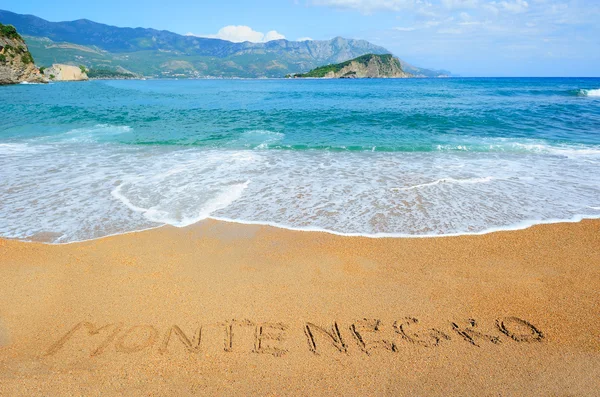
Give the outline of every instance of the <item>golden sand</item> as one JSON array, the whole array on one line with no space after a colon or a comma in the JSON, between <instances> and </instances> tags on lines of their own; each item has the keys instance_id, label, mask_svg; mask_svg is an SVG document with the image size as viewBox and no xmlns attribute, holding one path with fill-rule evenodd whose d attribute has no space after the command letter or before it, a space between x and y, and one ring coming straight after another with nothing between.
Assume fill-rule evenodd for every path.
<instances>
[{"instance_id":1,"label":"golden sand","mask_svg":"<svg viewBox=\"0 0 600 397\"><path fill-rule=\"evenodd\" d=\"M600 221L535 226L527 230L458 237L401 239L371 239L208 221L181 230L169 227L61 246L0 240L0 395L125 395L340 395L600 395Z\"/></svg>"}]
</instances>

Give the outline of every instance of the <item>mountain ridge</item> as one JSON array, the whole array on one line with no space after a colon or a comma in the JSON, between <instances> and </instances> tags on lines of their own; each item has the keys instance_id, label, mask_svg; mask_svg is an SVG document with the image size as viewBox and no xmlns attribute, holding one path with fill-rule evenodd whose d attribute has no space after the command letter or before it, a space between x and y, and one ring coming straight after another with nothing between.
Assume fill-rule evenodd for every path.
<instances>
[{"instance_id":1,"label":"mountain ridge","mask_svg":"<svg viewBox=\"0 0 600 397\"><path fill-rule=\"evenodd\" d=\"M76 65L82 64L89 69L109 69L114 70L118 67L126 68L136 74L157 77L226 77L282 77L290 73L302 73L322 65L342 62L368 53L389 54L388 50L364 40L347 39L340 37L328 40L301 41L275 40L264 43L241 42L235 43L220 39L181 35L170 31L145 28L118 27L83 19L73 21L51 22L33 15L26 15L0 10L0 22L15 26L27 40L35 58L45 65L58 62ZM433 71L418 68L427 74Z\"/></svg>"}]
</instances>

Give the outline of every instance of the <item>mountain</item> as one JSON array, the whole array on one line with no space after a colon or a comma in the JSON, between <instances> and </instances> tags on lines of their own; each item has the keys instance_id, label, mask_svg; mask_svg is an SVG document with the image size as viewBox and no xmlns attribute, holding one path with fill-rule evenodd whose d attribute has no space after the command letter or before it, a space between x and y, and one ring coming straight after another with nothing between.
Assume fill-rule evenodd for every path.
<instances>
[{"instance_id":1,"label":"mountain","mask_svg":"<svg viewBox=\"0 0 600 397\"><path fill-rule=\"evenodd\" d=\"M25 36L31 50L40 66L55 63L68 63L86 66L89 70L102 69L116 70L120 67L134 74L149 76L166 77L282 77L291 72L307 71L317 66L350 58L375 50L386 51L379 47L363 42L338 38L328 41L302 43L290 42L283 40L260 44L250 43L242 43L252 47L244 47L228 56L199 55L191 51L186 53L162 49L156 50L144 50L129 52L110 52L98 46L89 46L68 42L56 42L44 37ZM228 46L234 43L218 40Z\"/></svg>"},{"instance_id":2,"label":"mountain","mask_svg":"<svg viewBox=\"0 0 600 397\"><path fill-rule=\"evenodd\" d=\"M0 23L0 85L13 84L24 82L47 82L39 70L34 64L33 58L26 45L23 39L13 26L7 26Z\"/></svg>"},{"instance_id":3,"label":"mountain","mask_svg":"<svg viewBox=\"0 0 600 397\"><path fill-rule=\"evenodd\" d=\"M277 40L264 43L235 43L218 39L179 35L169 31L141 28L123 28L103 24L84 19L66 22L50 22L35 16L18 14L0 10L0 22L13 25L23 34L39 66L57 63L65 63L84 66L91 70L116 70L120 67L133 74L161 77L281 77L290 73L302 73L322 65L342 62L366 54L389 54L388 50L365 41L337 37L331 40L297 42L285 40Z\"/></svg>"},{"instance_id":4,"label":"mountain","mask_svg":"<svg viewBox=\"0 0 600 397\"><path fill-rule=\"evenodd\" d=\"M402 60L399 60L401 66L404 71L411 74L415 77L422 77L435 78L450 77L454 75L451 72L446 70L437 70L420 68L412 65Z\"/></svg>"},{"instance_id":5,"label":"mountain","mask_svg":"<svg viewBox=\"0 0 600 397\"><path fill-rule=\"evenodd\" d=\"M414 77L410 74L405 72L402 68L399 59L394 57L390 54L385 54L381 55L375 54L367 54L342 63L328 65L316 68L307 73L294 75L289 77L304 78L401 78Z\"/></svg>"}]
</instances>

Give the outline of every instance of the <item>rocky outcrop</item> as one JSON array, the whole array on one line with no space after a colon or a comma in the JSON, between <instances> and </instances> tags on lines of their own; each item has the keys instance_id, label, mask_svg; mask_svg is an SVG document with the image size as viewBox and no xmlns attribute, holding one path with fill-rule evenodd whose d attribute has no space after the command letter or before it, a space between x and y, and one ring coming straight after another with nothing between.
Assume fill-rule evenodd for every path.
<instances>
[{"instance_id":1,"label":"rocky outcrop","mask_svg":"<svg viewBox=\"0 0 600 397\"><path fill-rule=\"evenodd\" d=\"M17 32L15 28L9 25L4 25L0 24L0 85L12 84L16 84L24 82L35 83L42 83L47 81L34 64L33 58L21 36Z\"/></svg>"},{"instance_id":2,"label":"rocky outcrop","mask_svg":"<svg viewBox=\"0 0 600 397\"><path fill-rule=\"evenodd\" d=\"M402 67L397 59L389 55L385 56L381 55L374 55L366 62L352 61L350 64L344 67L339 71L335 73L330 73L328 77L337 78L402 78L411 77L411 75L403 71Z\"/></svg>"},{"instance_id":3,"label":"rocky outcrop","mask_svg":"<svg viewBox=\"0 0 600 397\"><path fill-rule=\"evenodd\" d=\"M289 77L318 78L406 78L414 76L404 71L398 59L389 54L380 55L374 54L369 54L338 64L324 66L315 69L305 74L294 75Z\"/></svg>"},{"instance_id":4,"label":"rocky outcrop","mask_svg":"<svg viewBox=\"0 0 600 397\"><path fill-rule=\"evenodd\" d=\"M51 67L44 69L44 75L52 81L84 81L89 79L86 73L84 68L76 66L61 64L53 64Z\"/></svg>"}]
</instances>

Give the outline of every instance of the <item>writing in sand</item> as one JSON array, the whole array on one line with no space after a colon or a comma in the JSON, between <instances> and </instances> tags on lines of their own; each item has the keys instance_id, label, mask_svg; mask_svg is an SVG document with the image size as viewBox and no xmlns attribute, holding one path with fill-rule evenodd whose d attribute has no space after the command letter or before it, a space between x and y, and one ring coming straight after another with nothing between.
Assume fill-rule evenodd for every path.
<instances>
[{"instance_id":1,"label":"writing in sand","mask_svg":"<svg viewBox=\"0 0 600 397\"><path fill-rule=\"evenodd\" d=\"M290 352L289 343L291 339L304 338L306 348L315 355L328 355L371 354L376 351L400 352L404 346L414 345L426 348L434 348L448 344L461 344L466 348L483 348L506 343L534 343L543 341L544 333L528 321L517 317L505 317L486 322L483 327L474 319L458 322L446 322L446 326L430 327L413 317L407 317L400 320L385 322L378 319L363 319L344 325L336 321L327 324L311 322L305 322L297 329L280 322L257 322L249 320L232 320L199 326L186 331L178 325L171 325L163 328L147 324L127 326L123 323L98 324L84 321L77 323L48 348L44 355L52 356L69 347L76 347L79 351L88 349L91 357L107 354L130 354L153 350L161 354L169 353L177 344L178 350L193 354L201 352L208 343L217 344L223 354L231 353L266 354L281 358Z\"/></svg>"}]
</instances>

